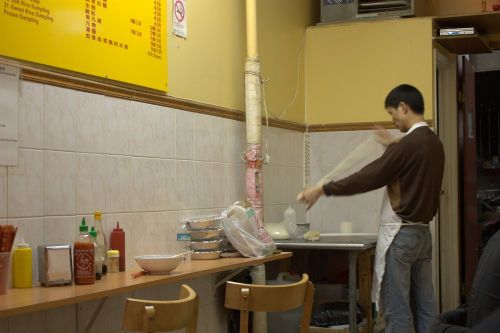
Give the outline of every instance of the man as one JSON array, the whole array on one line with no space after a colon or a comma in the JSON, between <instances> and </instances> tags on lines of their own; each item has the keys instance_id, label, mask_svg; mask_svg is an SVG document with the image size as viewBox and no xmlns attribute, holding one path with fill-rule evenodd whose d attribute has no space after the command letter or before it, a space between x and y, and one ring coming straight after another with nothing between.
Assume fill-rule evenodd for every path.
<instances>
[{"instance_id":1,"label":"man","mask_svg":"<svg viewBox=\"0 0 500 333\"><path fill-rule=\"evenodd\" d=\"M437 212L444 168L444 152L442 144L424 120L424 104L422 95L415 87L404 84L393 89L386 97L385 108L391 116L394 124L405 136L391 143L390 133L382 129L378 130L379 141L388 147L382 156L349 177L320 186L314 186L304 190L299 197L308 203L309 210L321 195L351 195L366 192L387 186L382 205L379 222L379 233L376 251L375 270L372 292L372 300L381 307L385 317L386 333L427 332L429 324L436 314L435 296L432 284L432 271L431 267L432 247L429 223Z\"/></svg>"}]
</instances>

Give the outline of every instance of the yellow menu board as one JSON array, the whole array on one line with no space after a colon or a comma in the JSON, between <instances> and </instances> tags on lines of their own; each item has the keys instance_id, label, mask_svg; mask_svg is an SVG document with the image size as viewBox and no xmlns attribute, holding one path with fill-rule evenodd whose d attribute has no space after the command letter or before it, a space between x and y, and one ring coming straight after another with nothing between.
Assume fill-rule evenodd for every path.
<instances>
[{"instance_id":1,"label":"yellow menu board","mask_svg":"<svg viewBox=\"0 0 500 333\"><path fill-rule=\"evenodd\" d=\"M160 90L167 91L166 0L0 0L0 55L70 70Z\"/></svg>"}]
</instances>

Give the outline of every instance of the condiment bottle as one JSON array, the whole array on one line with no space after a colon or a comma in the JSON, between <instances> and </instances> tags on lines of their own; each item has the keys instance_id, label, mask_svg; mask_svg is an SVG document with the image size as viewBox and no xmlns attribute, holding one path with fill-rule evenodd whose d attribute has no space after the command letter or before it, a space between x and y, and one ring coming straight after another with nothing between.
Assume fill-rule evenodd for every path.
<instances>
[{"instance_id":1,"label":"condiment bottle","mask_svg":"<svg viewBox=\"0 0 500 333\"><path fill-rule=\"evenodd\" d=\"M103 228L102 226L101 213L100 211L96 211L94 214L94 225L97 232L96 243L98 247L99 255L102 256L102 275L105 275L107 272L107 259L106 255L107 243Z\"/></svg>"},{"instance_id":2,"label":"condiment bottle","mask_svg":"<svg viewBox=\"0 0 500 333\"><path fill-rule=\"evenodd\" d=\"M108 258L109 262L109 272L112 273L118 273L119 271L119 261L121 257L119 251L117 250L108 250L107 253Z\"/></svg>"},{"instance_id":3,"label":"condiment bottle","mask_svg":"<svg viewBox=\"0 0 500 333\"><path fill-rule=\"evenodd\" d=\"M100 280L102 275L102 268L104 256L101 252L105 251L103 250L105 249L100 248L96 241L97 235L97 230L96 232L94 226L92 226L90 231L89 234L91 238L94 243L94 247L95 251L94 256L94 267L96 280Z\"/></svg>"},{"instance_id":4,"label":"condiment bottle","mask_svg":"<svg viewBox=\"0 0 500 333\"><path fill-rule=\"evenodd\" d=\"M29 244L24 243L24 239L20 245L19 243L14 251L14 288L28 288L32 287L32 250L29 246Z\"/></svg>"},{"instance_id":5,"label":"condiment bottle","mask_svg":"<svg viewBox=\"0 0 500 333\"><path fill-rule=\"evenodd\" d=\"M88 227L86 224L84 217L80 226L79 227L79 234L74 244L74 276L75 284L79 285L90 284L95 284L94 258L95 254L94 243L91 239L88 232Z\"/></svg>"},{"instance_id":6,"label":"condiment bottle","mask_svg":"<svg viewBox=\"0 0 500 333\"><path fill-rule=\"evenodd\" d=\"M113 230L111 233L110 238L110 249L119 251L119 271L125 271L125 233L123 229L119 227L119 223L117 220L117 226Z\"/></svg>"},{"instance_id":7,"label":"condiment bottle","mask_svg":"<svg viewBox=\"0 0 500 333\"><path fill-rule=\"evenodd\" d=\"M296 231L296 213L294 209L293 209L290 204L289 207L285 210L284 215L285 226L291 238L294 238Z\"/></svg>"}]
</instances>

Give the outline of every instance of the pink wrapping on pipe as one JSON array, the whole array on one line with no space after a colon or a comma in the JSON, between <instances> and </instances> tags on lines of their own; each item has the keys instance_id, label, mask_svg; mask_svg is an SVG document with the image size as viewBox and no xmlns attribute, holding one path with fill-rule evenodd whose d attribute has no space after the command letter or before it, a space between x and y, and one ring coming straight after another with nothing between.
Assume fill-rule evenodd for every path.
<instances>
[{"instance_id":1,"label":"pink wrapping on pipe","mask_svg":"<svg viewBox=\"0 0 500 333\"><path fill-rule=\"evenodd\" d=\"M254 144L249 146L244 156L247 162L246 181L246 191L247 199L252 205L258 219L258 230L264 230L263 217L263 204L262 200L263 188L262 159L261 144Z\"/></svg>"}]
</instances>

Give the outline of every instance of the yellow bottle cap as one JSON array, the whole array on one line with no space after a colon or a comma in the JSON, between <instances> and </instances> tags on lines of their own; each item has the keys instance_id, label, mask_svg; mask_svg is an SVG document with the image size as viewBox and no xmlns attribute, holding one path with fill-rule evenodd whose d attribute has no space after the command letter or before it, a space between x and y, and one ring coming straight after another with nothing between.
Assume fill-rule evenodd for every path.
<instances>
[{"instance_id":1,"label":"yellow bottle cap","mask_svg":"<svg viewBox=\"0 0 500 333\"><path fill-rule=\"evenodd\" d=\"M100 211L96 211L94 214L94 218L97 219L101 219L101 213Z\"/></svg>"},{"instance_id":2,"label":"yellow bottle cap","mask_svg":"<svg viewBox=\"0 0 500 333\"><path fill-rule=\"evenodd\" d=\"M107 253L108 257L115 257L119 256L119 250L108 250Z\"/></svg>"}]
</instances>

